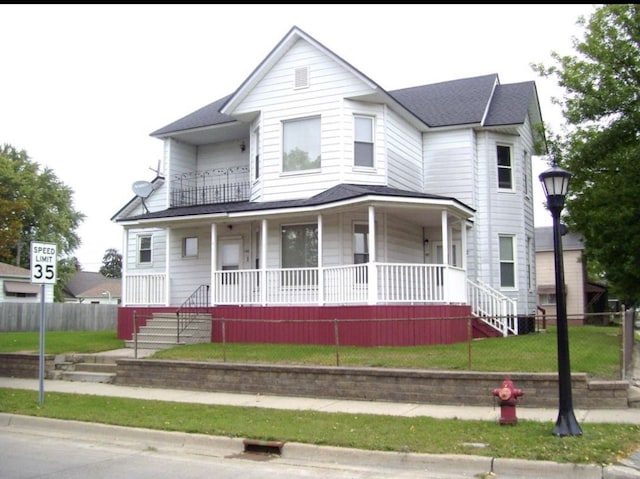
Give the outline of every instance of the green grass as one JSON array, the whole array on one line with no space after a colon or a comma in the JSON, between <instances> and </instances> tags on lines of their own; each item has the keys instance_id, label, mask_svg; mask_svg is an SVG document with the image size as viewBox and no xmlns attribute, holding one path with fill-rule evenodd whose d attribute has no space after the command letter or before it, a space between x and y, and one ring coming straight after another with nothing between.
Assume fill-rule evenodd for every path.
<instances>
[{"instance_id":1,"label":"green grass","mask_svg":"<svg viewBox=\"0 0 640 479\"><path fill-rule=\"evenodd\" d=\"M582 424L583 436L559 438L552 435L553 424L521 420L514 426L501 426L495 421L394 417L377 415L330 413L191 404L59 393L45 393L43 404L39 404L38 392L5 388L0 388L0 412L164 430L266 440L275 440L373 450L440 454L462 454L571 463L610 464L640 448L640 426L615 424ZM469 347L471 347L471 368L482 371L557 371L556 332L550 327L547 332L516 337L488 339L453 345L392 348L363 348L341 347L338 355L334 346L239 344L204 344L178 347L156 353L155 358L198 361L230 361L334 365L338 359L342 365L449 369L462 370L469 368ZM572 372L581 371L601 377L618 377L620 340L618 327L583 326L570 329ZM93 332L45 332L45 353L52 354L75 352L91 353L124 347L124 341L118 340L115 331ZM39 333L16 333L0 333L0 352L20 352L39 353Z\"/></svg>"},{"instance_id":2,"label":"green grass","mask_svg":"<svg viewBox=\"0 0 640 479\"><path fill-rule=\"evenodd\" d=\"M318 365L413 368L448 370L468 370L494 372L557 372L557 344L555 327L548 327L547 332L501 338L475 340L470 343L460 343L449 345L403 347L357 347L341 346L337 352L335 346L277 344L212 343L189 345L158 351L152 358L191 361L217 361L242 362ZM621 343L620 328L607 326L581 326L570 328L570 356L572 372L583 372L597 378L610 379L620 379L620 351Z\"/></svg>"},{"instance_id":3,"label":"green grass","mask_svg":"<svg viewBox=\"0 0 640 479\"><path fill-rule=\"evenodd\" d=\"M61 393L46 393L42 406L38 401L38 392L5 388L0 388L0 412L24 415L101 423L115 425L263 440L272 440L372 450L440 454L467 454L492 457L606 465L628 456L640 447L640 426L613 424L583 424L583 436L558 438L552 434L553 424L519 419L518 424L502 426L492 421L394 417L379 415L291 411L243 407L191 404Z\"/></svg>"},{"instance_id":4,"label":"green grass","mask_svg":"<svg viewBox=\"0 0 640 479\"><path fill-rule=\"evenodd\" d=\"M44 340L45 354L82 353L91 353L123 348L125 342L117 338L116 331L110 330L106 331L45 331ZM24 353L39 354L40 342L40 332L1 332L0 337L0 352L9 353Z\"/></svg>"},{"instance_id":5,"label":"green grass","mask_svg":"<svg viewBox=\"0 0 640 479\"><path fill-rule=\"evenodd\" d=\"M401 347L367 347L300 345L284 344L210 343L181 346L157 352L150 358L202 362L220 361L253 363L319 365L334 366L413 368L447 370L468 370L492 372L557 372L557 347L555 327L549 327L546 332L501 338L475 340L470 343L460 343L448 345ZM569 328L571 372L584 372L596 378L620 379L620 362L621 332L619 327L605 326L582 326ZM85 331L63 332L45 332L45 354L80 353L98 352L124 347L124 341L118 340L115 331ZM39 352L39 332L6 332L0 334L0 352Z\"/></svg>"}]
</instances>

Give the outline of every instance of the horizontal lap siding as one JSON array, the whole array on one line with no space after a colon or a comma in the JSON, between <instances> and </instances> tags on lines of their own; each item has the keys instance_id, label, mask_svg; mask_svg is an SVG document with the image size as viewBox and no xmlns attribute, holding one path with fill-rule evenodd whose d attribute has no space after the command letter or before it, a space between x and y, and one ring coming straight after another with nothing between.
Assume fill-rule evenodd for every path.
<instances>
[{"instance_id":1,"label":"horizontal lap siding","mask_svg":"<svg viewBox=\"0 0 640 479\"><path fill-rule=\"evenodd\" d=\"M422 140L422 134L394 112L387 109L387 121L385 131L386 153L388 168L388 186L413 191L423 191L423 184L422 177L423 173Z\"/></svg>"},{"instance_id":2,"label":"horizontal lap siding","mask_svg":"<svg viewBox=\"0 0 640 479\"><path fill-rule=\"evenodd\" d=\"M302 40L295 44L286 54L261 80L236 109L237 114L261 111L261 138L263 143L261 153L263 194L260 201L306 198L329 188L341 181L345 147L342 130L344 114L342 104L344 97L370 93L370 88L345 68ZM312 116L321 116L321 172L291 173L282 173L282 120L303 118ZM310 87L299 89L292 88L295 68L309 66Z\"/></svg>"}]
</instances>

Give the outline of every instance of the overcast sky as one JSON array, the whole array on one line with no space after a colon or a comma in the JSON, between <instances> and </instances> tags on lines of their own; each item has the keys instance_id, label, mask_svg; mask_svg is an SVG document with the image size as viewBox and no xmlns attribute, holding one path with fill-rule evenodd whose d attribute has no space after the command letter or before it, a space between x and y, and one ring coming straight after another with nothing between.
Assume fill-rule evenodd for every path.
<instances>
[{"instance_id":1,"label":"overcast sky","mask_svg":"<svg viewBox=\"0 0 640 479\"><path fill-rule=\"evenodd\" d=\"M571 38L585 32L575 24L580 14L588 17L595 8L590 4L573 5L331 5L0 5L0 142L26 151L32 161L51 168L59 179L74 191L74 208L87 216L78 231L83 244L75 253L85 271L99 271L105 251L112 247L122 253L122 228L109 220L133 195L131 185L138 180L151 180L162 154L162 142L148 134L234 91L295 24L384 88L390 90L462 78L497 73L502 83L536 81L544 123L558 132L563 118L551 99L563 95L556 82L539 77L530 67L530 63L552 64L551 51L574 55ZM541 159L534 163L534 187L536 191L536 226L551 226L551 215L543 208L537 174L548 166Z\"/></svg>"}]
</instances>

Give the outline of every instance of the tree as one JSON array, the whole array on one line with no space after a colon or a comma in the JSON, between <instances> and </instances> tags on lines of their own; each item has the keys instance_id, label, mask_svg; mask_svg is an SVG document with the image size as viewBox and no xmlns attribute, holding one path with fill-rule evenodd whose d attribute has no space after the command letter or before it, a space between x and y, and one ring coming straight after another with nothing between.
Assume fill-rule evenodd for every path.
<instances>
[{"instance_id":1,"label":"tree","mask_svg":"<svg viewBox=\"0 0 640 479\"><path fill-rule=\"evenodd\" d=\"M30 241L48 242L57 244L58 257L65 258L79 246L81 240L75 231L86 216L73 208L73 191L58 179L52 170L48 168L41 170L39 165L31 160L24 150L19 151L10 145L5 144L0 147L0 261L30 269ZM62 300L62 288L72 271L76 261L67 264L59 260L57 280L54 294L57 300Z\"/></svg>"},{"instance_id":2,"label":"tree","mask_svg":"<svg viewBox=\"0 0 640 479\"><path fill-rule=\"evenodd\" d=\"M112 249L107 249L103 257L103 265L99 271L103 276L110 278L121 278L122 274L122 255L118 253L117 249L110 248Z\"/></svg>"},{"instance_id":3,"label":"tree","mask_svg":"<svg viewBox=\"0 0 640 479\"><path fill-rule=\"evenodd\" d=\"M597 8L587 21L581 16L577 23L585 27L584 39L573 38L573 46L578 54L574 56L562 56L552 51L553 66L531 65L541 76L554 76L566 92L564 99L555 101L561 106L567 127L563 135L552 135L552 150L559 165L573 173L566 205L566 221L571 229L580 233L585 239L585 256L588 262L593 262L603 271L612 292L629 305L636 304L640 298L640 37L640 4L609 4Z\"/></svg>"}]
</instances>

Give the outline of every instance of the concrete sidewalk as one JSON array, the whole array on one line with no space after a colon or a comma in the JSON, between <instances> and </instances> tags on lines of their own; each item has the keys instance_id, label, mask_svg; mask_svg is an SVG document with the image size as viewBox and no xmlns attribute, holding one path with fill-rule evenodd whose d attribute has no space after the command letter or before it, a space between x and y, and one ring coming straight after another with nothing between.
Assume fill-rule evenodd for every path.
<instances>
[{"instance_id":1,"label":"concrete sidewalk","mask_svg":"<svg viewBox=\"0 0 640 479\"><path fill-rule=\"evenodd\" d=\"M170 401L174 402L251 407L291 410L313 410L323 412L339 412L355 414L369 414L410 417L426 416L436 418L451 419L499 421L500 408L491 406L483 407L366 401L242 394L124 386L102 383L83 382L56 380L43 380L43 392L56 392L133 398L137 399ZM583 410L575 409L574 413L579 423L619 423L640 424L640 409L597 409ZM519 420L531 420L549 422L551 428L557 417L558 410L536 408L518 407L516 413ZM0 387L17 389L40 390L39 379L9 378L0 377Z\"/></svg>"},{"instance_id":2,"label":"concrete sidewalk","mask_svg":"<svg viewBox=\"0 0 640 479\"><path fill-rule=\"evenodd\" d=\"M135 387L101 383L54 380L43 380L43 393L56 392L202 404L268 408L286 410L306 410L408 417L422 416L448 419L499 421L500 410L498 406L477 407L347 400L230 393ZM486 464L494 474L500 470L499 477L510 478L516 477L527 478L556 477L582 479L592 478L605 479L640 478L640 450L618 464L610 466L561 464L546 462L468 456L452 458L447 456L435 457L431 455L409 455L415 460L426 461L440 468L476 468L480 464ZM288 444L286 448L287 454L309 454L309 458L327 457L327 460L336 460L344 454L351 460L368 464L382 454L389 461L389 453L377 453L370 451L345 451L340 448L333 448ZM640 408L608 409L573 410L579 423L617 423L640 424ZM525 406L517 406L517 419L548 422L550 434L557 417L557 409L529 408ZM39 379L8 378L0 376L0 388L40 390ZM155 351L124 349L102 353L109 356L142 358L150 355ZM18 427L29 421L25 418L2 414L6 420L0 422L0 433L3 427ZM65 422L64 430L70 428L74 434L80 434L90 427L86 423ZM50 425L47 420L34 418L29 424L44 424L43 429L59 427L60 422L55 420ZM148 435L159 440L163 433L158 431L147 431ZM232 445L239 453L243 443L239 440ZM117 438L125 434L118 429L112 428ZM104 436L104 425L94 425L101 430L99 436ZM229 438L217 438L223 442L229 447ZM193 440L192 435L184 435L186 442ZM407 460L408 455L399 453L403 460Z\"/></svg>"}]
</instances>

